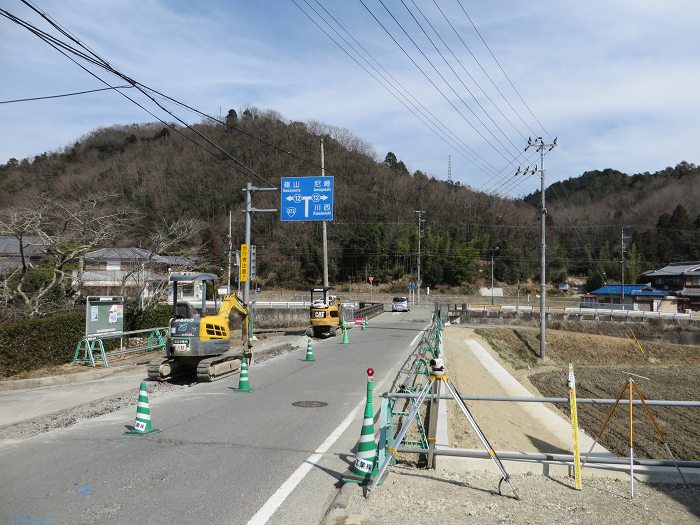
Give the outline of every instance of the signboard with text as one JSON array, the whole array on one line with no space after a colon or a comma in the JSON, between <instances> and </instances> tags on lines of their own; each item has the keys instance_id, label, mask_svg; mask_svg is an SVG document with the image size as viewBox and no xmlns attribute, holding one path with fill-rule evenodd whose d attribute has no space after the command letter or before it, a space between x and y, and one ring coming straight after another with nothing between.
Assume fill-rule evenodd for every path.
<instances>
[{"instance_id":1,"label":"signboard with text","mask_svg":"<svg viewBox=\"0 0 700 525\"><path fill-rule=\"evenodd\" d=\"M249 255L249 244L241 244L240 253L239 282L248 282Z\"/></svg>"},{"instance_id":2,"label":"signboard with text","mask_svg":"<svg viewBox=\"0 0 700 525\"><path fill-rule=\"evenodd\" d=\"M123 332L124 316L124 298L121 296L88 296L86 299L86 328L85 333L86 337L103 334Z\"/></svg>"},{"instance_id":3,"label":"signboard with text","mask_svg":"<svg viewBox=\"0 0 700 525\"><path fill-rule=\"evenodd\" d=\"M334 176L326 177L281 177L281 196L280 221L333 221Z\"/></svg>"}]
</instances>

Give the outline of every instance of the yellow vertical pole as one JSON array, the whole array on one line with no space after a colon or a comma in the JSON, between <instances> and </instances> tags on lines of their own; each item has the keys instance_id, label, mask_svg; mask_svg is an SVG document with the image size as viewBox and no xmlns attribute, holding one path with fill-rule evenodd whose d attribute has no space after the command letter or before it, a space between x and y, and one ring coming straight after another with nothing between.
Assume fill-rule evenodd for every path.
<instances>
[{"instance_id":1,"label":"yellow vertical pole","mask_svg":"<svg viewBox=\"0 0 700 525\"><path fill-rule=\"evenodd\" d=\"M575 488L578 490L582 489L581 467L579 439L579 432L577 416L576 391L576 385L573 364L569 363L569 373L568 382L571 420L574 451Z\"/></svg>"},{"instance_id":2,"label":"yellow vertical pole","mask_svg":"<svg viewBox=\"0 0 700 525\"><path fill-rule=\"evenodd\" d=\"M633 429L633 387L634 381L630 376L629 381L629 414L630 436L630 469L631 491L631 497L634 498L634 452Z\"/></svg>"}]
</instances>

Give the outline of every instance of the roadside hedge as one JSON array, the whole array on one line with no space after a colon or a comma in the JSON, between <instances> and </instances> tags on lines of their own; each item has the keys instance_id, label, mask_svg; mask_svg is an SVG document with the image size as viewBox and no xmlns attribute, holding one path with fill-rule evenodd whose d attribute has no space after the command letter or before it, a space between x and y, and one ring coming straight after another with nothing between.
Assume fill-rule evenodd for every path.
<instances>
[{"instance_id":1,"label":"roadside hedge","mask_svg":"<svg viewBox=\"0 0 700 525\"><path fill-rule=\"evenodd\" d=\"M85 334L85 311L73 311L63 312L40 318L27 318L16 321L0 324L0 379L18 375L47 366L62 365L72 361L77 343ZM160 305L135 316L127 311L127 319L125 319L125 330L133 330L167 326L171 313L171 308L166 305Z\"/></svg>"}]
</instances>

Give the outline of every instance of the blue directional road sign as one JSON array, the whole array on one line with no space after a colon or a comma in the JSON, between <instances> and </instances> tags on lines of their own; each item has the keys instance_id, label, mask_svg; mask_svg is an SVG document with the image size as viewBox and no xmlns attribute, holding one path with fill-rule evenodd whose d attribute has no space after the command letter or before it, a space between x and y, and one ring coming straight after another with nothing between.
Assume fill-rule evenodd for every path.
<instances>
[{"instance_id":1,"label":"blue directional road sign","mask_svg":"<svg viewBox=\"0 0 700 525\"><path fill-rule=\"evenodd\" d=\"M333 202L334 176L326 177L281 177L281 196L280 217L281 221L333 221Z\"/></svg>"}]
</instances>

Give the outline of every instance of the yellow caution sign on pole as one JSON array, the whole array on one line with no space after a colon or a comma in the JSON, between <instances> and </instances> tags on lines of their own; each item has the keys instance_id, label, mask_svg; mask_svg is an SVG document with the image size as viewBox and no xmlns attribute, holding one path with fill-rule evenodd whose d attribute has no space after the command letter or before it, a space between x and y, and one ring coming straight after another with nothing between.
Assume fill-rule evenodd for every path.
<instances>
[{"instance_id":1,"label":"yellow caution sign on pole","mask_svg":"<svg viewBox=\"0 0 700 525\"><path fill-rule=\"evenodd\" d=\"M249 244L241 244L240 253L239 282L248 282L249 266Z\"/></svg>"},{"instance_id":2,"label":"yellow caution sign on pole","mask_svg":"<svg viewBox=\"0 0 700 525\"><path fill-rule=\"evenodd\" d=\"M568 383L571 419L574 448L574 461L575 483L575 487L578 491L582 489L581 467L579 440L579 433L577 416L576 385L573 364L569 363L569 368Z\"/></svg>"}]
</instances>

